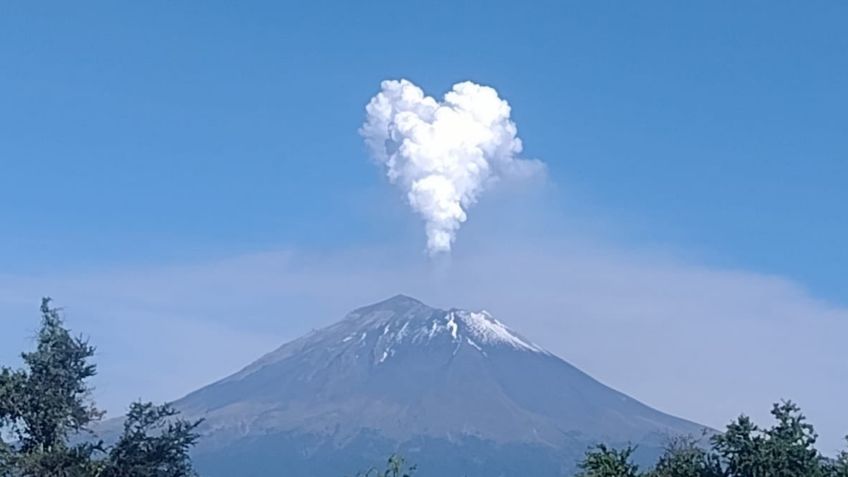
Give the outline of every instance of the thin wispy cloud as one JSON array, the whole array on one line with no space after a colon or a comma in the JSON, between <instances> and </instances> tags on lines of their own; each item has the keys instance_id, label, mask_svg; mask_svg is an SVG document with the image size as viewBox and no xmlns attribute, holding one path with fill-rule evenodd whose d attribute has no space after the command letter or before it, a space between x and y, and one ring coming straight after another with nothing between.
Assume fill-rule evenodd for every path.
<instances>
[{"instance_id":1,"label":"thin wispy cloud","mask_svg":"<svg viewBox=\"0 0 848 477\"><path fill-rule=\"evenodd\" d=\"M848 392L844 336L848 335L848 310L816 299L791 280L746 271L716 268L644 252L572 242L526 240L520 245L489 242L456 251L448 268L398 249L350 250L319 254L293 251L252 254L206 263L107 271L81 276L54 277L49 279L6 277L0 278L0 310L7 332L0 340L3 362L9 361L35 327L37 301L42 293L52 293L67 310L70 327L89 333L98 346L101 365L97 397L114 412L131 398L172 399L233 371L285 341L340 319L349 309L403 292L440 307L484 308L532 339L608 384L665 411L718 428L742 411L766 421L770 403L781 398L797 399L820 431L824 451L837 449L848 419L840 398Z\"/></svg>"}]
</instances>

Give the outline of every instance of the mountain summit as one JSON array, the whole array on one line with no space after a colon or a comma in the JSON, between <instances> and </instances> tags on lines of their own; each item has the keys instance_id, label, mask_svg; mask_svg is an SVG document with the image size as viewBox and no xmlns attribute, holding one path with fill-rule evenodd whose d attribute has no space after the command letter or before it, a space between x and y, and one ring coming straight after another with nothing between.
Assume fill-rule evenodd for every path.
<instances>
[{"instance_id":1,"label":"mountain summit","mask_svg":"<svg viewBox=\"0 0 848 477\"><path fill-rule=\"evenodd\" d=\"M613 444L636 443L647 460L673 435L701 433L702 426L664 414L602 384L504 325L487 312L432 308L411 297L401 295L350 312L343 320L281 346L233 375L190 394L173 404L189 417L204 417L204 437L195 456L202 475L213 477L235 475L339 476L364 468L398 449L419 464L420 475L557 475L570 469L588 446L601 441Z\"/></svg>"}]
</instances>

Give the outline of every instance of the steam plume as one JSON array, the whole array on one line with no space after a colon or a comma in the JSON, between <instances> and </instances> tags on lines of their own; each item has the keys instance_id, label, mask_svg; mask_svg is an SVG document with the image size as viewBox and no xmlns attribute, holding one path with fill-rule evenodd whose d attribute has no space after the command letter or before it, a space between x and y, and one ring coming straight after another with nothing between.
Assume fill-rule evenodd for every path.
<instances>
[{"instance_id":1,"label":"steam plume","mask_svg":"<svg viewBox=\"0 0 848 477\"><path fill-rule=\"evenodd\" d=\"M510 120L510 105L492 88L469 82L457 83L441 102L424 94L420 88L408 80L383 80L380 92L372 98L366 108L367 118L360 131L375 160L386 167L388 179L404 191L409 204L425 221L428 251L432 254L449 252L462 223L466 221L468 208L476 203L481 193L497 180L511 176L529 176L540 172L545 168L540 161L517 158L523 149L515 123Z\"/></svg>"}]
</instances>

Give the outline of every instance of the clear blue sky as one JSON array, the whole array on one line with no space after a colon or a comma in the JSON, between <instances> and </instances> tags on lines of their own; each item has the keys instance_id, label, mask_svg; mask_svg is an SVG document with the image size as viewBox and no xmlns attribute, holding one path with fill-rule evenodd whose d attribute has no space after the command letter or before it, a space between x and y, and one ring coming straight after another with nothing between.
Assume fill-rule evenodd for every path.
<instances>
[{"instance_id":1,"label":"clear blue sky","mask_svg":"<svg viewBox=\"0 0 848 477\"><path fill-rule=\"evenodd\" d=\"M845 433L845 336L848 322L848 2L779 2L496 2L311 1L307 2L37 2L0 1L0 321L0 364L13 360L34 326L39 295L52 294L68 307L73 329L91 333L100 352L99 400L114 412L131 398L171 399L232 371L278 343L333 320L350 307L400 292L434 300L433 305L490 306L518 328L606 382L665 410L718 427L742 410L764 416L772 399L797 397L820 425L828 449L836 449ZM513 203L488 194L460 234L452 273L429 280L422 228L369 158L357 130L382 79L406 77L437 97L463 79L491 85L511 104L527 156L547 163L549 190L534 199L544 223L530 228L498 216ZM417 263L355 255L356 250L388 250ZM684 257L682 265L641 257L644 250ZM592 251L570 247L572 240L615 244ZM293 249L313 257L293 265L280 251ZM526 238L557 245L521 249L514 246ZM474 229L481 216L491 227Z\"/></svg>"},{"instance_id":2,"label":"clear blue sky","mask_svg":"<svg viewBox=\"0 0 848 477\"><path fill-rule=\"evenodd\" d=\"M0 5L0 270L18 272L70 266L191 259L287 245L335 247L375 239L394 227L350 204L381 179L356 134L365 103L384 78L408 77L438 96L458 80L469 79L494 86L511 103L528 155L545 160L555 184L580 198L578 206L630 224L617 240L693 249L725 264L793 277L820 296L847 303L848 181L848 6L842 2L574 2L301 2L297 8L292 2L96 2L87 4L15 1Z\"/></svg>"}]
</instances>

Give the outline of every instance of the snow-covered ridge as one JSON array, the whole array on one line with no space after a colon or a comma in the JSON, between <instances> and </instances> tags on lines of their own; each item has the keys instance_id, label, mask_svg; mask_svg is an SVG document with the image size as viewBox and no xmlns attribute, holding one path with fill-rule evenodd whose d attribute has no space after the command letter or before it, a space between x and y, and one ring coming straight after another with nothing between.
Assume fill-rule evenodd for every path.
<instances>
[{"instance_id":1,"label":"snow-covered ridge","mask_svg":"<svg viewBox=\"0 0 848 477\"><path fill-rule=\"evenodd\" d=\"M542 348L537 345L522 338L508 328L484 310L480 312L473 312L461 310L448 313L456 318L464 325L470 338L480 344L493 346L500 345L504 345L519 349L538 352L545 352Z\"/></svg>"},{"instance_id":2,"label":"snow-covered ridge","mask_svg":"<svg viewBox=\"0 0 848 477\"><path fill-rule=\"evenodd\" d=\"M497 348L508 348L516 350L549 354L544 349L517 334L484 310L477 312L454 309L446 312L430 309L431 313L419 315L397 314L390 312L380 312L371 314L349 335L342 338L340 342L363 348L370 348L377 365L393 357L398 349L408 345L425 346L431 343L449 341L456 344L454 353L462 347L467 346L484 355ZM373 339L365 338L373 335Z\"/></svg>"}]
</instances>

